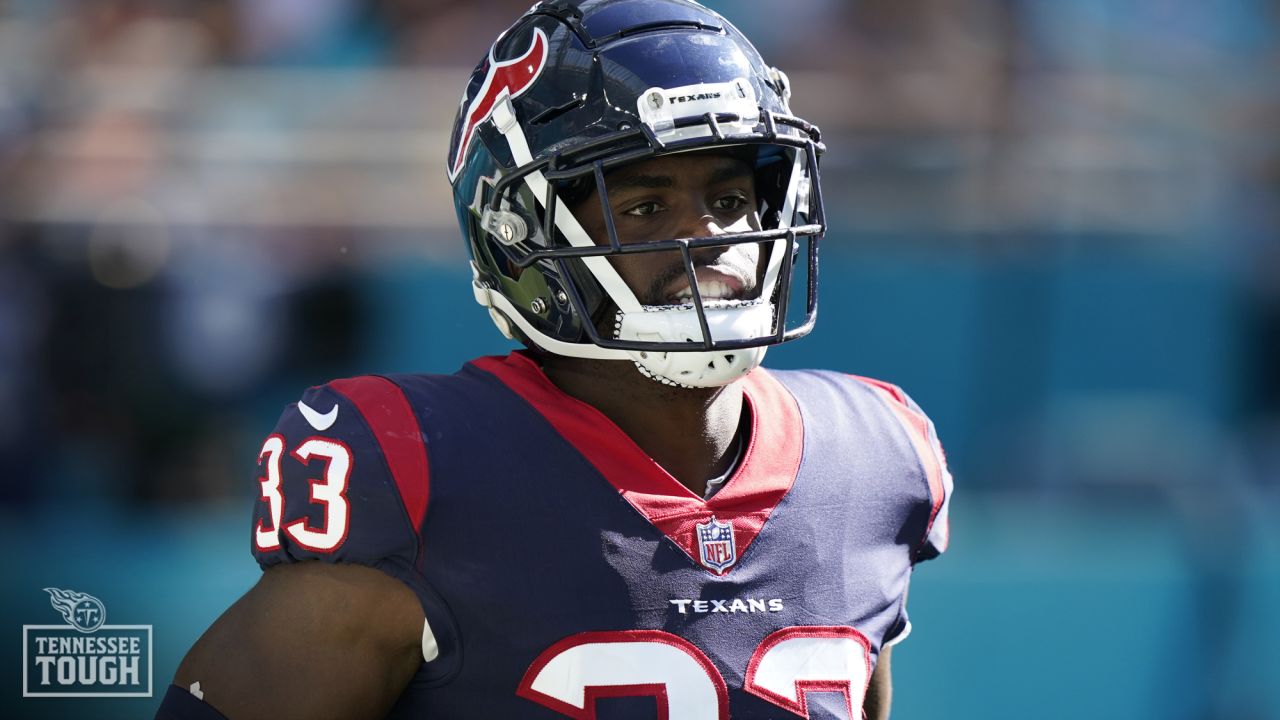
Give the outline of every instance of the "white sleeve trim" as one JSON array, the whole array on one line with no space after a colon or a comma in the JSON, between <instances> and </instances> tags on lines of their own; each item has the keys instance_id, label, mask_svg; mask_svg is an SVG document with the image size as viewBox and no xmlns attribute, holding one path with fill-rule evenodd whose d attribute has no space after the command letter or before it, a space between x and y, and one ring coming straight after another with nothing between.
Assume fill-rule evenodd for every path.
<instances>
[{"instance_id":1,"label":"white sleeve trim","mask_svg":"<svg viewBox=\"0 0 1280 720\"><path fill-rule=\"evenodd\" d=\"M882 648L887 648L892 647L903 641L911 634L912 626L910 620L907 620L904 629L898 634L891 639L883 643Z\"/></svg>"},{"instance_id":2,"label":"white sleeve trim","mask_svg":"<svg viewBox=\"0 0 1280 720\"><path fill-rule=\"evenodd\" d=\"M424 661L429 662L433 661L439 657L439 648L436 639L428 621L424 618L422 641L422 652Z\"/></svg>"}]
</instances>

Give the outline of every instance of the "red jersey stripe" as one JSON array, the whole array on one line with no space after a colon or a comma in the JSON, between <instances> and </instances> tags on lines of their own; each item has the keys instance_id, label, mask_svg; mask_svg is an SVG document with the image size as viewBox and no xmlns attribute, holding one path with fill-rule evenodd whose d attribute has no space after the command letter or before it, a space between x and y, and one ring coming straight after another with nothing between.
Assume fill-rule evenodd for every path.
<instances>
[{"instance_id":1,"label":"red jersey stripe","mask_svg":"<svg viewBox=\"0 0 1280 720\"><path fill-rule=\"evenodd\" d=\"M429 501L429 468L424 440L418 422L404 393L396 384L385 378L373 375L332 381L328 386L349 400L363 416L379 445L416 533L419 533Z\"/></svg>"}]
</instances>

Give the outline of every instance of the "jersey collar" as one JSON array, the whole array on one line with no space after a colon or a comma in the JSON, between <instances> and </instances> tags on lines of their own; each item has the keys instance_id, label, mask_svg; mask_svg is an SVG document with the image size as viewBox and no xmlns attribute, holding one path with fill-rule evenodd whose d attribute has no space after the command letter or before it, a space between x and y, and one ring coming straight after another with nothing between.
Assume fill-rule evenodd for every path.
<instances>
[{"instance_id":1,"label":"jersey collar","mask_svg":"<svg viewBox=\"0 0 1280 720\"><path fill-rule=\"evenodd\" d=\"M723 488L708 500L695 495L661 467L599 410L564 393L548 379L534 360L519 351L503 357L496 356L477 359L471 364L492 375L527 402L621 494L624 499L696 561L700 552L695 526L713 519L733 525L736 559L740 559L795 481L803 451L803 422L797 402L790 392L767 371L759 367L741 380L751 412L751 432L742 462ZM726 574L738 563L734 565L712 573Z\"/></svg>"}]
</instances>

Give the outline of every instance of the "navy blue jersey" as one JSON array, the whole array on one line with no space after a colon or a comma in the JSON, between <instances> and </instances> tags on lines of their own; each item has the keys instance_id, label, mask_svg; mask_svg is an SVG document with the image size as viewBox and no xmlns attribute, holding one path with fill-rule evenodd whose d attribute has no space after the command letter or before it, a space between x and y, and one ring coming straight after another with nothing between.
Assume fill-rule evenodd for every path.
<instances>
[{"instance_id":1,"label":"navy blue jersey","mask_svg":"<svg viewBox=\"0 0 1280 720\"><path fill-rule=\"evenodd\" d=\"M260 455L262 497L254 516L253 553L262 566L313 560L374 566L405 582L419 598L426 616L422 664L391 716L423 719L556 718L856 718L879 651L909 629L904 602L912 567L946 549L950 477L930 422L898 388L876 381L828 372L756 370L743 380L751 421L750 440L736 472L709 501L696 496L661 468L599 411L560 392L525 354L475 360L456 374L349 378L312 389L286 410Z\"/></svg>"}]
</instances>

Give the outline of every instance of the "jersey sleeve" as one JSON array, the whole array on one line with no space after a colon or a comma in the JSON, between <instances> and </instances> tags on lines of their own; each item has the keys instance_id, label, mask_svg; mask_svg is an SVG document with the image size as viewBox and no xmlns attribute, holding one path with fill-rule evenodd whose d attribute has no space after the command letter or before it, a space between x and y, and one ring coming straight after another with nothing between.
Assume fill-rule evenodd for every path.
<instances>
[{"instance_id":1,"label":"jersey sleeve","mask_svg":"<svg viewBox=\"0 0 1280 720\"><path fill-rule=\"evenodd\" d=\"M426 510L429 476L425 445L415 415L399 387L386 378L367 376L337 381L307 390L298 402L286 408L276 426L261 447L258 459L258 498L252 518L251 550L262 568L305 561L359 564L377 568L407 583L425 604L429 592L419 567L421 552L420 529Z\"/></svg>"},{"instance_id":2,"label":"jersey sleeve","mask_svg":"<svg viewBox=\"0 0 1280 720\"><path fill-rule=\"evenodd\" d=\"M928 521L924 535L913 552L913 563L937 557L947 549L949 542L949 505L953 489L953 480L946 461L946 457L933 422L918 405L898 386L878 380L854 376L874 390L894 414L909 438L926 477L928 485Z\"/></svg>"}]
</instances>

